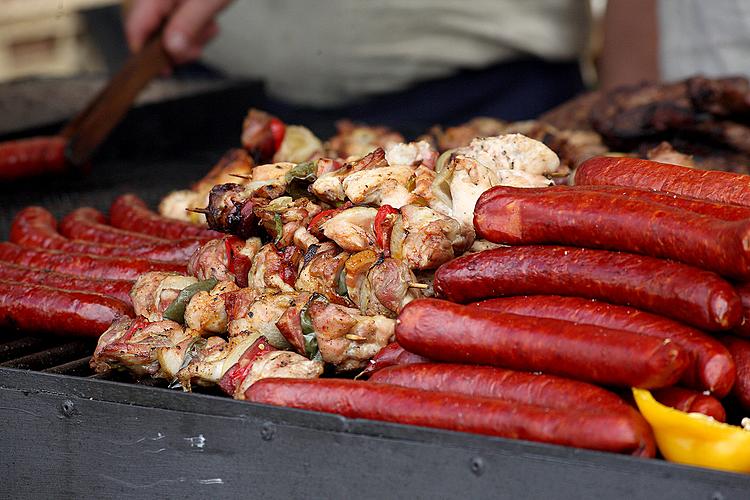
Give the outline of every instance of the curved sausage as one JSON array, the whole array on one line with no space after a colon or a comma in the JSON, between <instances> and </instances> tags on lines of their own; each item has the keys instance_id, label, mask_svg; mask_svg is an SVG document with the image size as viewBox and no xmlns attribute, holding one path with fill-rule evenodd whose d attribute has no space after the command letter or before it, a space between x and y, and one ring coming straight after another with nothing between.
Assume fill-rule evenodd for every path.
<instances>
[{"instance_id":1,"label":"curved sausage","mask_svg":"<svg viewBox=\"0 0 750 500\"><path fill-rule=\"evenodd\" d=\"M524 371L539 371L606 385L654 388L673 385L689 366L689 355L675 343L664 342L660 339L629 332L545 318L538 318L495 312L435 299L418 299L408 304L400 313L395 330L397 342L407 350L434 360L474 364L483 364Z\"/></svg>"},{"instance_id":2,"label":"curved sausage","mask_svg":"<svg viewBox=\"0 0 750 500\"><path fill-rule=\"evenodd\" d=\"M113 297L129 305L131 301L129 293L133 285L133 281L85 278L78 276L30 268L0 261L0 280L12 281L22 283L43 285L56 288L92 292Z\"/></svg>"},{"instance_id":3,"label":"curved sausage","mask_svg":"<svg viewBox=\"0 0 750 500\"><path fill-rule=\"evenodd\" d=\"M113 203L110 209L110 222L114 227L174 240L185 239L213 239L223 237L221 233L193 224L163 217L150 210L142 200L133 194L124 194L117 198Z\"/></svg>"},{"instance_id":4,"label":"curved sausage","mask_svg":"<svg viewBox=\"0 0 750 500\"><path fill-rule=\"evenodd\" d=\"M21 178L49 174L56 174L65 172L68 166L65 156L65 149L68 143L65 138L56 136L36 137L0 143L0 181L11 181Z\"/></svg>"},{"instance_id":5,"label":"curved sausage","mask_svg":"<svg viewBox=\"0 0 750 500\"><path fill-rule=\"evenodd\" d=\"M682 384L700 390L710 390L718 397L725 397L733 386L736 374L734 362L727 349L716 339L690 327L663 317L644 312L636 309L578 297L548 296L539 295L497 298L475 303L474 306L489 310L520 315L556 319L628 331L659 338L663 340L670 339L686 350L691 359L690 366L681 379Z\"/></svg>"},{"instance_id":6,"label":"curved sausage","mask_svg":"<svg viewBox=\"0 0 750 500\"><path fill-rule=\"evenodd\" d=\"M118 257L143 257L162 262L173 262L186 264L191 255L200 247L200 242L196 240L184 240L178 244L170 243L145 245L131 248L102 243L96 243L84 241L71 240L58 233L56 229L57 225L53 215L42 207L31 206L20 211L13 220L10 233L10 241L26 247L51 249L65 252Z\"/></svg>"},{"instance_id":7,"label":"curved sausage","mask_svg":"<svg viewBox=\"0 0 750 500\"><path fill-rule=\"evenodd\" d=\"M95 293L65 290L39 285L6 281L0 281L0 325L30 332L41 332L62 335L100 336L116 318L130 314L130 307L118 300Z\"/></svg>"},{"instance_id":8,"label":"curved sausage","mask_svg":"<svg viewBox=\"0 0 750 500\"><path fill-rule=\"evenodd\" d=\"M649 446L649 437L642 435L641 429L635 428L629 416L609 413L583 415L579 413L548 409L493 399L421 390L376 383L333 379L269 379L257 381L245 393L246 399L254 402L337 414L350 418L360 418L527 440L606 451L625 453L642 456L652 456L653 451Z\"/></svg>"},{"instance_id":9,"label":"curved sausage","mask_svg":"<svg viewBox=\"0 0 750 500\"><path fill-rule=\"evenodd\" d=\"M457 258L441 266L435 274L434 288L437 295L452 301L465 303L493 297L520 295L561 295L587 297L646 310L710 331L728 329L739 323L742 312L740 298L730 284L715 274L679 263L627 253L559 246L520 246L493 249Z\"/></svg>"},{"instance_id":10,"label":"curved sausage","mask_svg":"<svg viewBox=\"0 0 750 500\"><path fill-rule=\"evenodd\" d=\"M728 349L734 359L737 371L737 379L732 391L737 398L744 409L750 412L750 341L730 336L725 336L720 339Z\"/></svg>"},{"instance_id":11,"label":"curved sausage","mask_svg":"<svg viewBox=\"0 0 750 500\"><path fill-rule=\"evenodd\" d=\"M575 185L613 185L657 190L712 201L746 206L750 206L750 176L728 172L698 169L634 158L612 157L594 157L582 163L576 171L574 181Z\"/></svg>"},{"instance_id":12,"label":"curved sausage","mask_svg":"<svg viewBox=\"0 0 750 500\"><path fill-rule=\"evenodd\" d=\"M474 222L478 237L497 243L512 245L545 244L549 243L624 251L674 260L736 278L750 278L750 220L734 221L722 221L709 216L670 207L639 199L631 199L609 193L568 189L562 186L555 188L520 188L497 186L483 193L476 204Z\"/></svg>"},{"instance_id":13,"label":"curved sausage","mask_svg":"<svg viewBox=\"0 0 750 500\"><path fill-rule=\"evenodd\" d=\"M396 342L392 342L380 350L374 357L370 359L366 368L361 372L360 376L367 376L379 371L384 368L392 366L406 365L418 363L428 363L430 360L419 355L407 351Z\"/></svg>"},{"instance_id":14,"label":"curved sausage","mask_svg":"<svg viewBox=\"0 0 750 500\"><path fill-rule=\"evenodd\" d=\"M62 219L59 226L60 233L71 239L88 241L128 247L157 244L169 243L171 240L156 237L116 228L106 224L106 218L102 212L90 207L81 207L71 212Z\"/></svg>"},{"instance_id":15,"label":"curved sausage","mask_svg":"<svg viewBox=\"0 0 750 500\"><path fill-rule=\"evenodd\" d=\"M665 405L684 412L693 413L701 413L711 417L720 422L726 422L726 412L720 401L713 397L694 391L677 387L671 387L654 390L652 393L655 399L659 402Z\"/></svg>"},{"instance_id":16,"label":"curved sausage","mask_svg":"<svg viewBox=\"0 0 750 500\"><path fill-rule=\"evenodd\" d=\"M148 271L172 271L184 274L187 266L178 264L151 261L143 258L111 257L97 256L85 254L73 254L49 250L35 249L23 247L7 242L0 242L0 261L8 262L27 267L93 278L135 280L139 275Z\"/></svg>"}]
</instances>

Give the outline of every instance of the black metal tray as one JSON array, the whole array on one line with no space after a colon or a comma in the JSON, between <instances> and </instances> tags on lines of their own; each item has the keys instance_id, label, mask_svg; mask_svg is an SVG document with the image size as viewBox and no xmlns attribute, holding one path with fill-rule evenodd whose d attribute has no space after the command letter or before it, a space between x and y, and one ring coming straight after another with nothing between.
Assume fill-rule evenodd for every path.
<instances>
[{"instance_id":1,"label":"black metal tray","mask_svg":"<svg viewBox=\"0 0 750 500\"><path fill-rule=\"evenodd\" d=\"M0 368L0 473L3 498L108 498L116 497L203 498L243 497L268 498L523 498L558 499L602 498L709 499L750 498L750 475L732 474L664 462L521 441L342 418L337 416L254 404L203 394L185 394L174 390L86 377L85 359L59 365L80 376L61 375L59 369L14 362ZM132 189L152 203L169 190L183 187L201 176L224 149L236 145L242 116L253 100L253 85L238 85L221 91L183 100L146 106L133 111L100 155L92 178L29 182L0 188L0 236L6 237L10 218L21 206L42 204L58 215L85 203L105 210L115 195ZM87 346L72 343L77 357ZM32 336L12 343L37 342Z\"/></svg>"}]
</instances>

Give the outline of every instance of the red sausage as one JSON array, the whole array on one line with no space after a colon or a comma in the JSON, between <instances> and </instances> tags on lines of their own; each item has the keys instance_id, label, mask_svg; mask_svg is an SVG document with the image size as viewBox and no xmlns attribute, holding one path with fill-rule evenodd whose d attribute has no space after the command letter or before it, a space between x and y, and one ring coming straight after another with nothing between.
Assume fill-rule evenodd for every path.
<instances>
[{"instance_id":1,"label":"red sausage","mask_svg":"<svg viewBox=\"0 0 750 500\"><path fill-rule=\"evenodd\" d=\"M750 283L747 283L736 286L736 290L740 297L743 310L742 320L733 328L733 331L736 335L744 337L750 337Z\"/></svg>"},{"instance_id":2,"label":"red sausage","mask_svg":"<svg viewBox=\"0 0 750 500\"><path fill-rule=\"evenodd\" d=\"M113 297L129 305L131 304L130 291L134 282L126 280L113 280L86 278L72 275L24 267L9 263L0 261L0 280L13 281L21 283L36 284L63 289L93 292Z\"/></svg>"},{"instance_id":3,"label":"red sausage","mask_svg":"<svg viewBox=\"0 0 750 500\"><path fill-rule=\"evenodd\" d=\"M437 361L490 365L525 371L539 371L606 385L652 388L670 386L679 380L689 364L689 355L675 343L666 343L659 339L629 332L558 320L499 313L436 299L418 299L408 304L400 313L395 329L397 342L407 350Z\"/></svg>"},{"instance_id":4,"label":"red sausage","mask_svg":"<svg viewBox=\"0 0 750 500\"><path fill-rule=\"evenodd\" d=\"M726 412L720 401L713 397L702 393L678 387L671 387L654 390L652 394L657 401L665 405L681 411L691 413L701 413L711 417L720 422L726 422Z\"/></svg>"},{"instance_id":5,"label":"red sausage","mask_svg":"<svg viewBox=\"0 0 750 500\"><path fill-rule=\"evenodd\" d=\"M627 253L558 246L522 246L494 249L459 257L441 266L435 274L434 289L438 295L451 301L465 303L491 297L538 294L580 296L631 306L673 318L705 330L717 330L728 329L739 323L742 313L740 298L730 284L715 274L679 263Z\"/></svg>"},{"instance_id":6,"label":"red sausage","mask_svg":"<svg viewBox=\"0 0 750 500\"><path fill-rule=\"evenodd\" d=\"M625 251L675 260L735 278L750 278L750 220L729 222L639 199L631 199L604 192L573 190L561 186L553 189L498 186L484 193L476 204L474 222L478 237L497 243L513 245L544 244L554 243L585 247Z\"/></svg>"},{"instance_id":7,"label":"red sausage","mask_svg":"<svg viewBox=\"0 0 750 500\"><path fill-rule=\"evenodd\" d=\"M595 385L552 375L509 370L490 366L481 366L446 363L419 363L415 364L387 367L372 375L368 381L396 385L418 389L445 392L455 392L472 396L494 398L525 404L530 404L555 409L586 412L616 411L625 408L631 408L625 401L613 393Z\"/></svg>"},{"instance_id":8,"label":"red sausage","mask_svg":"<svg viewBox=\"0 0 750 500\"><path fill-rule=\"evenodd\" d=\"M0 325L30 332L40 332L64 335L98 336L104 332L116 318L130 313L130 307L118 300L95 293L65 290L39 285L6 281L0 281Z\"/></svg>"},{"instance_id":9,"label":"red sausage","mask_svg":"<svg viewBox=\"0 0 750 500\"><path fill-rule=\"evenodd\" d=\"M744 409L750 411L750 341L730 336L724 336L721 340L727 347L734 359L737 371L737 379L732 392L737 398Z\"/></svg>"},{"instance_id":10,"label":"red sausage","mask_svg":"<svg viewBox=\"0 0 750 500\"><path fill-rule=\"evenodd\" d=\"M37 137L0 143L0 181L12 181L20 178L48 174L55 174L65 172L67 168L67 163L65 157L65 149L68 141L62 137L52 136L50 137Z\"/></svg>"},{"instance_id":11,"label":"red sausage","mask_svg":"<svg viewBox=\"0 0 750 500\"><path fill-rule=\"evenodd\" d=\"M163 217L151 211L141 199L132 194L125 194L117 198L113 203L110 209L110 222L114 227L174 240L193 238L213 239L223 237L221 233L196 225L181 221Z\"/></svg>"},{"instance_id":12,"label":"red sausage","mask_svg":"<svg viewBox=\"0 0 750 500\"><path fill-rule=\"evenodd\" d=\"M61 234L71 239L88 241L128 247L134 247L145 245L169 243L171 240L151 236L116 228L106 224L106 218L102 212L90 207L83 207L73 211L61 220L59 228Z\"/></svg>"},{"instance_id":13,"label":"red sausage","mask_svg":"<svg viewBox=\"0 0 750 500\"><path fill-rule=\"evenodd\" d=\"M11 243L3 242L0 245L0 261L8 262L23 266L39 269L92 278L135 280L139 275L149 271L174 271L184 274L187 266L171 263L157 262L141 258L95 256L86 254L72 254L50 250L34 249L23 247Z\"/></svg>"},{"instance_id":14,"label":"red sausage","mask_svg":"<svg viewBox=\"0 0 750 500\"><path fill-rule=\"evenodd\" d=\"M640 199L704 215L727 221L734 221L750 219L750 207L741 206L703 200L686 196L652 190L615 186L600 185L602 186L570 186L566 189L589 191L594 191L612 194L634 199Z\"/></svg>"},{"instance_id":15,"label":"red sausage","mask_svg":"<svg viewBox=\"0 0 750 500\"><path fill-rule=\"evenodd\" d=\"M419 355L407 351L396 342L392 342L380 350L373 358L369 360L368 366L362 371L361 375L364 376L373 374L384 368L392 366L406 365L418 363L428 363L430 360Z\"/></svg>"},{"instance_id":16,"label":"red sausage","mask_svg":"<svg viewBox=\"0 0 750 500\"><path fill-rule=\"evenodd\" d=\"M712 201L746 206L750 206L750 176L720 171L709 171L640 159L617 157L594 157L581 164L575 172L575 185L613 185L657 190Z\"/></svg>"},{"instance_id":17,"label":"red sausage","mask_svg":"<svg viewBox=\"0 0 750 500\"><path fill-rule=\"evenodd\" d=\"M629 416L609 413L595 414L584 414L515 403L494 399L428 391L375 383L335 379L269 379L257 381L245 393L246 399L254 402L337 414L350 418L359 418L527 440L606 451L626 453L642 456L652 456L653 452L649 446L649 436L641 435L641 429L635 427Z\"/></svg>"},{"instance_id":18,"label":"red sausage","mask_svg":"<svg viewBox=\"0 0 750 500\"><path fill-rule=\"evenodd\" d=\"M12 223L10 234L10 241L26 247L51 249L65 252L120 257L144 257L155 261L185 263L200 246L200 242L196 240L184 240L180 242L169 242L162 244L140 246L131 248L102 243L98 243L68 239L58 233L56 227L56 222L53 215L42 207L31 206L24 209L17 214Z\"/></svg>"},{"instance_id":19,"label":"red sausage","mask_svg":"<svg viewBox=\"0 0 750 500\"><path fill-rule=\"evenodd\" d=\"M578 297L548 296L546 295L497 298L475 303L475 306L489 310L520 315L556 319L633 332L663 339L670 339L686 350L691 359L690 366L681 379L682 384L700 390L710 390L718 397L724 397L728 394L735 381L735 368L733 360L727 349L717 340L697 330L666 318L625 306L620 306Z\"/></svg>"}]
</instances>

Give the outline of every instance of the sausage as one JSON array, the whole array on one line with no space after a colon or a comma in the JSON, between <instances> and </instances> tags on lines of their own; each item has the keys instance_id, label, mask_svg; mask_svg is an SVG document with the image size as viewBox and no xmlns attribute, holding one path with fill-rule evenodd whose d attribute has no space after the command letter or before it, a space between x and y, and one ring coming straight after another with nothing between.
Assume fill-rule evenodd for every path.
<instances>
[{"instance_id":1,"label":"sausage","mask_svg":"<svg viewBox=\"0 0 750 500\"><path fill-rule=\"evenodd\" d=\"M734 386L732 392L745 410L750 411L750 341L730 336L724 336L720 339L728 349L732 356L735 362L737 373L737 378Z\"/></svg>"},{"instance_id":2,"label":"sausage","mask_svg":"<svg viewBox=\"0 0 750 500\"><path fill-rule=\"evenodd\" d=\"M59 229L61 234L72 239L130 247L145 245L169 243L171 240L156 237L116 228L106 224L106 218L102 212L90 207L82 207L71 212L60 221Z\"/></svg>"},{"instance_id":3,"label":"sausage","mask_svg":"<svg viewBox=\"0 0 750 500\"><path fill-rule=\"evenodd\" d=\"M428 363L430 360L419 355L407 351L396 342L391 342L380 350L374 357L370 359L366 368L362 371L361 376L367 376L375 373L382 369L387 367L413 364L418 363Z\"/></svg>"},{"instance_id":4,"label":"sausage","mask_svg":"<svg viewBox=\"0 0 750 500\"><path fill-rule=\"evenodd\" d=\"M690 360L686 351L675 343L635 333L554 319L529 317L486 310L477 307L460 305L437 299L418 299L409 303L400 313L395 329L396 341L407 350L433 360L473 364L483 364L524 371L539 371L605 385L653 388L670 386L677 382L687 368Z\"/></svg>"},{"instance_id":5,"label":"sausage","mask_svg":"<svg viewBox=\"0 0 750 500\"><path fill-rule=\"evenodd\" d=\"M741 206L703 200L686 196L645 189L615 186L600 185L602 186L567 186L566 188L571 190L594 191L607 193L634 199L644 200L712 217L726 221L734 221L750 219L750 207Z\"/></svg>"},{"instance_id":6,"label":"sausage","mask_svg":"<svg viewBox=\"0 0 750 500\"><path fill-rule=\"evenodd\" d=\"M735 288L741 300L743 311L742 317L740 321L733 329L733 334L744 337L750 337L750 283L743 283L745 284L737 285Z\"/></svg>"},{"instance_id":7,"label":"sausage","mask_svg":"<svg viewBox=\"0 0 750 500\"><path fill-rule=\"evenodd\" d=\"M173 271L183 274L187 271L185 265L171 263L157 262L142 258L112 257L97 256L85 254L72 254L52 250L32 249L6 242L0 242L0 260L27 267L92 278L134 280L141 274L148 271Z\"/></svg>"},{"instance_id":8,"label":"sausage","mask_svg":"<svg viewBox=\"0 0 750 500\"><path fill-rule=\"evenodd\" d=\"M189 238L209 240L222 237L221 233L193 224L163 217L150 210L142 200L133 194L125 194L117 198L113 203L110 209L110 222L115 227L168 239L176 240Z\"/></svg>"},{"instance_id":9,"label":"sausage","mask_svg":"<svg viewBox=\"0 0 750 500\"><path fill-rule=\"evenodd\" d=\"M644 456L654 456L649 444L649 436L645 436L633 424L629 416L610 413L584 414L520 404L494 399L421 390L369 382L335 379L280 379L268 378L256 382L245 393L246 399L253 402L338 414L348 418L360 418L510 438L523 439L561 445Z\"/></svg>"},{"instance_id":10,"label":"sausage","mask_svg":"<svg viewBox=\"0 0 750 500\"><path fill-rule=\"evenodd\" d=\"M435 273L434 288L437 295L452 301L465 303L493 297L520 295L561 295L586 297L643 309L710 331L728 329L739 323L742 312L740 298L731 285L716 274L679 263L628 253L559 246L520 246L493 249L460 257L442 265Z\"/></svg>"},{"instance_id":11,"label":"sausage","mask_svg":"<svg viewBox=\"0 0 750 500\"><path fill-rule=\"evenodd\" d=\"M23 331L48 333L60 335L76 335L97 337L105 331L116 318L130 314L130 307L117 299L90 292L64 290L47 286L7 281L0 281L0 326L16 328Z\"/></svg>"},{"instance_id":12,"label":"sausage","mask_svg":"<svg viewBox=\"0 0 750 500\"><path fill-rule=\"evenodd\" d=\"M0 181L11 181L22 178L47 174L57 174L65 172L68 166L65 156L65 150L67 146L67 141L64 137L51 136L49 137L36 137L0 143Z\"/></svg>"},{"instance_id":13,"label":"sausage","mask_svg":"<svg viewBox=\"0 0 750 500\"><path fill-rule=\"evenodd\" d=\"M698 390L710 390L719 398L727 395L734 383L736 374L734 362L727 349L717 340L695 329L669 319L632 308L577 297L547 296L542 295L497 298L475 303L476 307L499 312L569 321L576 323L589 324L607 328L623 330L664 339L670 339L686 350L690 357L690 366L681 379L681 383Z\"/></svg>"},{"instance_id":14,"label":"sausage","mask_svg":"<svg viewBox=\"0 0 750 500\"><path fill-rule=\"evenodd\" d=\"M574 179L575 185L613 185L657 190L710 201L746 206L750 206L750 176L728 172L698 169L634 158L614 157L594 157L584 162L577 168Z\"/></svg>"},{"instance_id":15,"label":"sausage","mask_svg":"<svg viewBox=\"0 0 750 500\"><path fill-rule=\"evenodd\" d=\"M0 261L0 280L13 281L21 283L43 285L61 289L93 292L113 297L129 305L131 301L129 293L133 285L133 281L85 278L77 276L49 271L34 269Z\"/></svg>"},{"instance_id":16,"label":"sausage","mask_svg":"<svg viewBox=\"0 0 750 500\"><path fill-rule=\"evenodd\" d=\"M54 216L42 207L31 206L20 211L13 220L10 233L10 241L26 247L51 249L71 253L82 253L94 255L129 257L143 257L162 262L173 262L186 264L191 255L200 247L200 242L196 240L184 240L180 242L168 242L163 244L138 246L130 248L103 243L97 243L67 239L57 232Z\"/></svg>"},{"instance_id":17,"label":"sausage","mask_svg":"<svg viewBox=\"0 0 750 500\"><path fill-rule=\"evenodd\" d=\"M626 251L674 260L736 278L750 278L750 220L728 221L639 199L631 199L604 192L573 190L560 186L556 188L519 188L498 185L482 194L476 204L474 222L478 237L497 243L512 245L545 244L554 243L585 247Z\"/></svg>"},{"instance_id":18,"label":"sausage","mask_svg":"<svg viewBox=\"0 0 750 500\"><path fill-rule=\"evenodd\" d=\"M713 397L702 393L678 387L671 387L654 390L652 394L657 401L665 405L684 412L693 413L701 413L711 417L720 422L726 422L726 412L720 401Z\"/></svg>"}]
</instances>

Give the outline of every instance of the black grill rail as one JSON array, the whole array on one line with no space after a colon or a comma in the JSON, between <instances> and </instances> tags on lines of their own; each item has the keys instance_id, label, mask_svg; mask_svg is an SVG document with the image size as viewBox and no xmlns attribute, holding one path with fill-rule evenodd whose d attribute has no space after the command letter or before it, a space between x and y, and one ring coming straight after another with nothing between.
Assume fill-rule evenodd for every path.
<instances>
[{"instance_id":1,"label":"black grill rail","mask_svg":"<svg viewBox=\"0 0 750 500\"><path fill-rule=\"evenodd\" d=\"M13 368L61 374L85 376L94 374L88 366L96 342L92 339L74 339L23 335L5 332L0 343L0 367L7 368Z\"/></svg>"}]
</instances>

